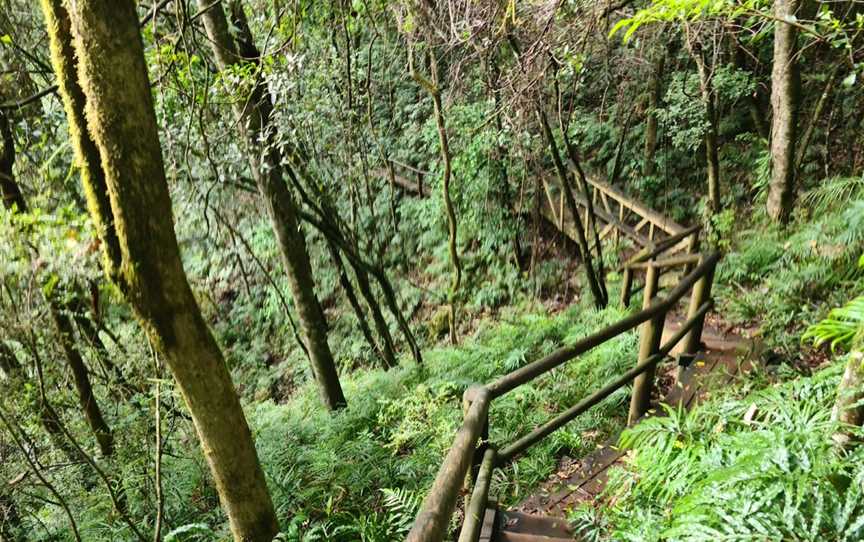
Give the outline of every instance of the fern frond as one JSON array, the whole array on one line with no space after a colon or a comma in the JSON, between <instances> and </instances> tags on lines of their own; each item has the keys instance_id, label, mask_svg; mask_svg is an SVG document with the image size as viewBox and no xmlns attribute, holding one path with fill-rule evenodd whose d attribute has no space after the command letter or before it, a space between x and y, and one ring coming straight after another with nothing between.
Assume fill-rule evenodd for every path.
<instances>
[{"instance_id":1,"label":"fern frond","mask_svg":"<svg viewBox=\"0 0 864 542\"><path fill-rule=\"evenodd\" d=\"M817 213L821 213L837 205L843 204L860 195L864 194L864 176L859 177L835 177L824 180L821 184L804 195L802 199L803 203Z\"/></svg>"},{"instance_id":2,"label":"fern frond","mask_svg":"<svg viewBox=\"0 0 864 542\"><path fill-rule=\"evenodd\" d=\"M381 491L384 497L383 504L387 512L388 520L390 524L398 534L406 534L410 528L421 505L421 497L414 491L403 488L383 488Z\"/></svg>"},{"instance_id":3,"label":"fern frond","mask_svg":"<svg viewBox=\"0 0 864 542\"><path fill-rule=\"evenodd\" d=\"M802 337L802 340L811 340L816 347L828 343L834 351L839 346L847 348L861 341L864 337L864 296L860 296L850 301L847 305L832 310L827 317L820 322L809 327Z\"/></svg>"}]
</instances>

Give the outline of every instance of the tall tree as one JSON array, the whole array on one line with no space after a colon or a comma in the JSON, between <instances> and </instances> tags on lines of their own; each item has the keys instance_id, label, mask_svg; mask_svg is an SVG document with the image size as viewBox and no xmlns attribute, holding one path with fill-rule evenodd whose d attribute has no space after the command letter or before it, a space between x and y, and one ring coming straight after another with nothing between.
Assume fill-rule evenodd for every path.
<instances>
[{"instance_id":1,"label":"tall tree","mask_svg":"<svg viewBox=\"0 0 864 542\"><path fill-rule=\"evenodd\" d=\"M85 418L99 445L101 454L106 457L111 456L114 450L113 435L102 413L92 389L89 371L74 338L72 322L69 315L58 298L55 290L51 288L44 296L59 336L59 342L64 352L67 365L71 370L80 405ZM3 146L0 156L0 191L4 206L8 212L23 213L28 211L27 202L13 173L15 158L14 141L10 123L6 113L0 111L0 134Z\"/></svg>"},{"instance_id":2,"label":"tall tree","mask_svg":"<svg viewBox=\"0 0 864 542\"><path fill-rule=\"evenodd\" d=\"M798 10L801 0L774 0L775 30L772 75L771 103L773 112L771 138L772 174L767 203L768 214L775 221L783 223L788 222L792 211L795 193L796 161L796 148L798 127L800 78L797 59L797 27L790 22Z\"/></svg>"},{"instance_id":3,"label":"tall tree","mask_svg":"<svg viewBox=\"0 0 864 542\"><path fill-rule=\"evenodd\" d=\"M61 0L42 0L51 45L52 56L79 166L89 170L82 175L90 196L89 201L105 252L106 272L128 299L152 343L161 351L189 408L235 540L246 542L270 541L278 531L276 516L247 422L220 350L202 316L183 269L173 223L173 216L134 1L80 0L69 3L68 15Z\"/></svg>"},{"instance_id":4,"label":"tall tree","mask_svg":"<svg viewBox=\"0 0 864 542\"><path fill-rule=\"evenodd\" d=\"M646 114L644 155L642 167L643 174L647 176L654 175L656 167L655 161L658 133L658 110L661 99L663 78L665 69L666 51L662 46L658 46L654 49L647 92L647 109Z\"/></svg>"},{"instance_id":5,"label":"tall tree","mask_svg":"<svg viewBox=\"0 0 864 542\"><path fill-rule=\"evenodd\" d=\"M248 96L241 96L234 100L234 110L238 125L249 148L248 155L251 170L278 241L281 257L286 271L320 395L326 406L331 410L343 407L346 403L341 387L334 359L327 341L327 323L317 296L305 238L300 227L296 202L286 182L287 165L283 165L271 121L273 107L265 81L258 73ZM252 41L241 3L235 1L231 2L232 22L239 31L240 39L236 40L230 34L225 12L220 1L198 0L207 34L220 69L225 70L237 65L258 65L260 53Z\"/></svg>"},{"instance_id":6,"label":"tall tree","mask_svg":"<svg viewBox=\"0 0 864 542\"><path fill-rule=\"evenodd\" d=\"M716 93L713 87L713 70L714 62L709 63L706 58L703 45L697 32L684 23L685 37L689 51L696 65L699 77L700 95L707 122L703 143L705 148L708 196L707 201L709 210L713 213L720 212L720 177L721 173L719 155L718 122L717 114Z\"/></svg>"}]
</instances>

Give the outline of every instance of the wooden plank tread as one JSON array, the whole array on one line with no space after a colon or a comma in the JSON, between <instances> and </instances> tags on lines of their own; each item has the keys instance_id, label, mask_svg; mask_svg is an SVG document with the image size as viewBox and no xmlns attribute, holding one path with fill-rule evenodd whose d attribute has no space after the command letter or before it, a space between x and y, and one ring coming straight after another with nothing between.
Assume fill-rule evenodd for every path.
<instances>
[{"instance_id":1,"label":"wooden plank tread","mask_svg":"<svg viewBox=\"0 0 864 542\"><path fill-rule=\"evenodd\" d=\"M500 511L501 523L501 531L511 533L537 535L553 538L557 538L572 539L572 532L566 520L559 518L527 514L515 511Z\"/></svg>"},{"instance_id":2,"label":"wooden plank tread","mask_svg":"<svg viewBox=\"0 0 864 542\"><path fill-rule=\"evenodd\" d=\"M559 537L551 537L540 535L517 533L503 531L496 539L497 542L574 542L572 537L565 538Z\"/></svg>"}]
</instances>

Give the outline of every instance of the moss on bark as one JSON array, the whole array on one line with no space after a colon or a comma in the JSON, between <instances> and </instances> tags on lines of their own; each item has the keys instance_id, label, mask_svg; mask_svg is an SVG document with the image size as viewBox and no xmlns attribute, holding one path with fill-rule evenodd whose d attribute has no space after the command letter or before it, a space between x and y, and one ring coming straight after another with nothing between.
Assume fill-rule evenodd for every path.
<instances>
[{"instance_id":1,"label":"moss on bark","mask_svg":"<svg viewBox=\"0 0 864 542\"><path fill-rule=\"evenodd\" d=\"M278 530L275 513L243 411L218 345L203 319L184 272L173 226L172 212L135 8L133 1L81 0L68 4L72 46L65 48L57 29L63 29L61 5L55 0L42 0L49 24L55 68L59 73L77 62L76 75L58 79L65 103L75 105L76 85L80 85L85 114L74 111L68 116L78 157L86 155L86 134L93 140L105 185L93 174L81 176L92 194L90 209L99 224L103 243L113 233L117 238L117 258L106 261L111 277L123 291L154 345L162 352L191 413L235 540L253 542L270 541Z\"/></svg>"},{"instance_id":2,"label":"moss on bark","mask_svg":"<svg viewBox=\"0 0 864 542\"><path fill-rule=\"evenodd\" d=\"M240 130L249 147L248 158L252 172L278 242L281 257L286 273L320 395L326 406L331 410L343 407L346 403L331 350L327 341L327 323L315 291L315 285L306 242L300 224L295 200L283 176L282 160L270 124L272 106L264 81L256 81L248 97L235 101L234 108ZM246 38L238 46L230 35L224 10L219 2L215 7L209 0L199 0L198 4L203 13L204 24L220 69L255 61L260 55L250 39L242 8L237 2L233 5L234 24Z\"/></svg>"}]
</instances>

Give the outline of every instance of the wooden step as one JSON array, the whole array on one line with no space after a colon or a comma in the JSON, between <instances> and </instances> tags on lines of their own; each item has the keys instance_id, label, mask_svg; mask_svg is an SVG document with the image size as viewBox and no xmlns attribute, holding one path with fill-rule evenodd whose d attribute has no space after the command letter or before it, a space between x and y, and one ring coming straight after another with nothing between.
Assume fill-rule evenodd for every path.
<instances>
[{"instance_id":1,"label":"wooden step","mask_svg":"<svg viewBox=\"0 0 864 542\"><path fill-rule=\"evenodd\" d=\"M499 523L502 540L511 540L515 541L526 540L536 540L533 538L519 538L519 536L539 536L538 540L572 540L572 532L566 520L559 518L534 515L513 511L501 511ZM514 535L518 538L504 538L504 535Z\"/></svg>"},{"instance_id":2,"label":"wooden step","mask_svg":"<svg viewBox=\"0 0 864 542\"><path fill-rule=\"evenodd\" d=\"M531 534L517 533L502 531L495 540L498 542L574 542L572 537L565 538L559 537L553 537Z\"/></svg>"}]
</instances>

